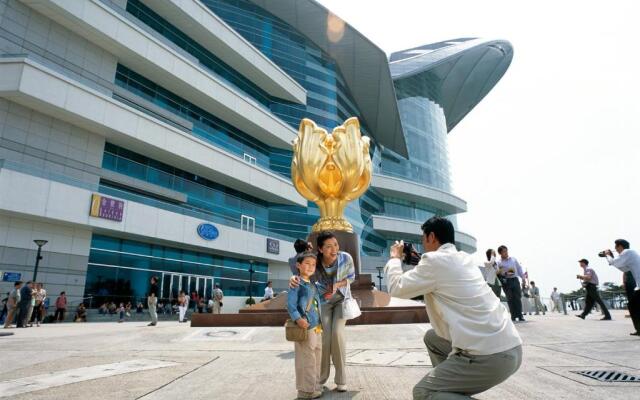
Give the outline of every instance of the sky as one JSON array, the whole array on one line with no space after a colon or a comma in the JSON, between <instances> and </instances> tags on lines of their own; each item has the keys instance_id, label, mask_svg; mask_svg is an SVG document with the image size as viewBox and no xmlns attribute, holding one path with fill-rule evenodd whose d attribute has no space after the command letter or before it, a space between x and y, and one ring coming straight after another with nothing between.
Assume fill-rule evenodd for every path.
<instances>
[{"instance_id":1,"label":"sky","mask_svg":"<svg viewBox=\"0 0 640 400\"><path fill-rule=\"evenodd\" d=\"M458 216L458 228L476 237L478 245L477 262L483 261L485 249L505 244L528 272L546 297L555 285L564 293L580 287L575 275L582 272L576 260L587 257L603 282L610 281L620 285L622 274L596 255L601 250L612 247L616 238L626 238L634 249L640 249L640 56L638 49L640 3L632 1L597 2L593 1L458 1L395 0L391 2L359 0L319 0L322 4L357 29L387 53L435 42L463 37L509 40L514 48L514 59L502 80L449 134L449 156L454 194L468 201L468 211Z\"/></svg>"}]
</instances>

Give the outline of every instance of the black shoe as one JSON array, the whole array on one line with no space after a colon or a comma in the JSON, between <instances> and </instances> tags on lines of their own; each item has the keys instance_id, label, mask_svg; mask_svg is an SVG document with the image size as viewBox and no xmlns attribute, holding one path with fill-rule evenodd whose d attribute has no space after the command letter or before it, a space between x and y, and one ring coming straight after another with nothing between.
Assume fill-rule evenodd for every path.
<instances>
[{"instance_id":1,"label":"black shoe","mask_svg":"<svg viewBox=\"0 0 640 400\"><path fill-rule=\"evenodd\" d=\"M584 320L585 318L586 317L580 314L579 315L575 315L575 316Z\"/></svg>"},{"instance_id":2,"label":"black shoe","mask_svg":"<svg viewBox=\"0 0 640 400\"><path fill-rule=\"evenodd\" d=\"M640 332L632 332L634 333L630 333L630 335L635 336L640 336Z\"/></svg>"},{"instance_id":3,"label":"black shoe","mask_svg":"<svg viewBox=\"0 0 640 400\"><path fill-rule=\"evenodd\" d=\"M604 317L599 320L612 320L611 316L607 316L609 317Z\"/></svg>"},{"instance_id":4,"label":"black shoe","mask_svg":"<svg viewBox=\"0 0 640 400\"><path fill-rule=\"evenodd\" d=\"M526 322L526 320L522 317L520 317L519 320L521 322Z\"/></svg>"},{"instance_id":5,"label":"black shoe","mask_svg":"<svg viewBox=\"0 0 640 400\"><path fill-rule=\"evenodd\" d=\"M152 323L154 322L150 323L146 326L156 326L156 323Z\"/></svg>"}]
</instances>

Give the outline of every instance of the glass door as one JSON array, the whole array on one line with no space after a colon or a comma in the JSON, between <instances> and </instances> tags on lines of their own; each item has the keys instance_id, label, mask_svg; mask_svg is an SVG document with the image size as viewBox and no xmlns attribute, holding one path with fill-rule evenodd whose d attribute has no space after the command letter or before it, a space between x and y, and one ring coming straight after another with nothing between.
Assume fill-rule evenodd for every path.
<instances>
[{"instance_id":1,"label":"glass door","mask_svg":"<svg viewBox=\"0 0 640 400\"><path fill-rule=\"evenodd\" d=\"M171 274L162 273L161 280L160 296L163 298L169 298L171 293Z\"/></svg>"}]
</instances>

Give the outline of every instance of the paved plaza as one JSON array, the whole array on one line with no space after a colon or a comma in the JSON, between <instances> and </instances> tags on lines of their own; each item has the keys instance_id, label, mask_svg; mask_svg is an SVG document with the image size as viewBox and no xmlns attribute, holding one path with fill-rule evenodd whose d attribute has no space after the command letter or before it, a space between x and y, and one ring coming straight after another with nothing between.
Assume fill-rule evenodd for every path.
<instances>
[{"instance_id":1,"label":"paved plaza","mask_svg":"<svg viewBox=\"0 0 640 400\"><path fill-rule=\"evenodd\" d=\"M161 321L157 327L147 327L143 322L45 325L39 328L10 330L14 335L0 338L0 398L23 399L295 399L293 345L284 340L284 329L271 327L239 328L192 328L187 324ZM630 336L631 322L619 311L614 311L614 321L597 321L595 313L586 321L565 315L529 316L529 322L517 326L524 340L524 362L518 373L505 383L475 397L479 399L623 399L638 398L640 383L605 383L571 372L593 369L618 371L640 376L640 339ZM325 393L325 399L410 399L412 387L431 366L421 339L429 324L351 326L347 328L349 393Z\"/></svg>"}]
</instances>

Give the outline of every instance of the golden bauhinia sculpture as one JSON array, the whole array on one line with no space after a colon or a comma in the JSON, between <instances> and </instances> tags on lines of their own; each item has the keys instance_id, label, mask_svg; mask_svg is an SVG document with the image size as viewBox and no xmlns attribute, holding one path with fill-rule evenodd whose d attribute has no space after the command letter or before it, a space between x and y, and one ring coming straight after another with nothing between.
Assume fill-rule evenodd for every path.
<instances>
[{"instance_id":1,"label":"golden bauhinia sculpture","mask_svg":"<svg viewBox=\"0 0 640 400\"><path fill-rule=\"evenodd\" d=\"M369 138L361 135L359 121L355 116L346 120L343 125L334 128L332 134L320 128L310 119L303 119L300 124L298 136L293 142L293 156L291 168L292 180L295 187L302 196L318 205L320 212L320 218L313 226L312 231L333 230L353 232L352 226L343 216L346 205L359 197L368 189L371 180L372 166L369 151L370 145Z\"/></svg>"}]
</instances>

